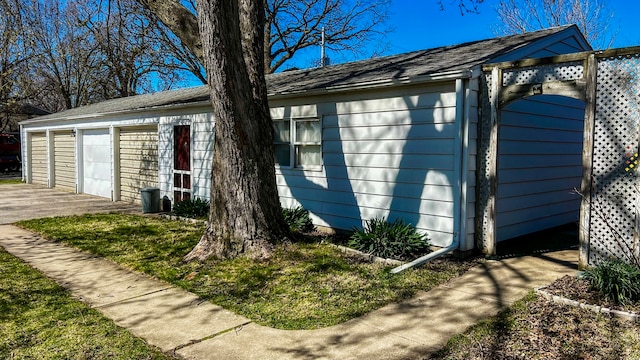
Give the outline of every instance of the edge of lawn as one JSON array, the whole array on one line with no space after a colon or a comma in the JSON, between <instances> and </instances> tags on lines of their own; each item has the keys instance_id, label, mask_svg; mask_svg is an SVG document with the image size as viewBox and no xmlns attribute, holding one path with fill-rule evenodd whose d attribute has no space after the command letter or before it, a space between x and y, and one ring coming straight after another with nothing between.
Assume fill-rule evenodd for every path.
<instances>
[{"instance_id":1,"label":"edge of lawn","mask_svg":"<svg viewBox=\"0 0 640 360\"><path fill-rule=\"evenodd\" d=\"M253 260L244 258L184 263L181 258L198 242L205 225L166 219L160 217L111 213L38 219L18 222L18 226L37 233L52 241L62 243L110 260L128 269L146 274L187 290L205 299L250 319L258 324L281 329L315 329L335 325L363 315L389 304L409 298L421 291L427 291L462 274L477 263L478 259L460 261L452 258L438 259L421 267L394 274L389 273L390 267L382 264L365 262L361 258L343 253L328 244L332 239L324 237L304 237L305 241L277 245L273 257L266 260Z\"/></svg>"}]
</instances>

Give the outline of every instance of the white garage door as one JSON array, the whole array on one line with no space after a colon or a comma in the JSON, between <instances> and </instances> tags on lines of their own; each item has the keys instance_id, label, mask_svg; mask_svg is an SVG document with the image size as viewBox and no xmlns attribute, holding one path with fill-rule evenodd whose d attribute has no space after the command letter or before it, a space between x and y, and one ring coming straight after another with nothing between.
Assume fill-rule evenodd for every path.
<instances>
[{"instance_id":1,"label":"white garage door","mask_svg":"<svg viewBox=\"0 0 640 360\"><path fill-rule=\"evenodd\" d=\"M83 131L82 139L83 143L83 192L89 194L104 197L111 198L111 151L109 129L101 129L99 130L87 130Z\"/></svg>"}]
</instances>

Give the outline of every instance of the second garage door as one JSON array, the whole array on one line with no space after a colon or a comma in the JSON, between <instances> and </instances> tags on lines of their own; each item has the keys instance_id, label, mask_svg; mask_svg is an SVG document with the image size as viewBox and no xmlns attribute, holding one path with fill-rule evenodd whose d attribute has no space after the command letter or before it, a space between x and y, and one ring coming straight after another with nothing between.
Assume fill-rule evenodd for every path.
<instances>
[{"instance_id":1,"label":"second garage door","mask_svg":"<svg viewBox=\"0 0 640 360\"><path fill-rule=\"evenodd\" d=\"M58 188L74 191L76 190L76 178L75 155L75 137L72 131L54 132L54 186Z\"/></svg>"},{"instance_id":2,"label":"second garage door","mask_svg":"<svg viewBox=\"0 0 640 360\"><path fill-rule=\"evenodd\" d=\"M111 198L111 156L110 135L108 129L100 129L96 130L83 130L82 141L83 162L82 191L85 193L108 198Z\"/></svg>"}]
</instances>

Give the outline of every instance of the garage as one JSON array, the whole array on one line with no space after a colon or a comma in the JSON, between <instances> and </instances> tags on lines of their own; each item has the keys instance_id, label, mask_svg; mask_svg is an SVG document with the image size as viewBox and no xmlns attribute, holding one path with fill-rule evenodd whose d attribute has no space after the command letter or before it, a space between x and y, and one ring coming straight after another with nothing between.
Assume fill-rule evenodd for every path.
<instances>
[{"instance_id":1,"label":"garage","mask_svg":"<svg viewBox=\"0 0 640 360\"><path fill-rule=\"evenodd\" d=\"M66 190L76 191L76 182L75 135L71 130L54 132L54 187Z\"/></svg>"},{"instance_id":2,"label":"garage","mask_svg":"<svg viewBox=\"0 0 640 360\"><path fill-rule=\"evenodd\" d=\"M152 126L125 128L121 128L119 133L119 162L120 184L120 200L131 202L140 202L140 189L147 187L158 187L158 138L157 125Z\"/></svg>"},{"instance_id":3,"label":"garage","mask_svg":"<svg viewBox=\"0 0 640 360\"><path fill-rule=\"evenodd\" d=\"M109 198L111 198L112 183L111 180L111 150L109 129L99 129L95 130L84 130L82 133L82 164L83 168L82 175L82 192L88 194Z\"/></svg>"},{"instance_id":4,"label":"garage","mask_svg":"<svg viewBox=\"0 0 640 360\"><path fill-rule=\"evenodd\" d=\"M30 156L31 164L30 168L31 172L30 182L36 184L48 186L47 163L47 141L46 132L33 132L30 137L30 147L31 151Z\"/></svg>"}]
</instances>

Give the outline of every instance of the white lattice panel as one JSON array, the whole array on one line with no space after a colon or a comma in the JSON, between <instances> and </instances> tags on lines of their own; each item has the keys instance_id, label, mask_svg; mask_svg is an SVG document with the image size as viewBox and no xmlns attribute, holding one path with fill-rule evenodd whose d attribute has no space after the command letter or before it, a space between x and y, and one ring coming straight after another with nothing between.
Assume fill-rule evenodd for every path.
<instances>
[{"instance_id":1,"label":"white lattice panel","mask_svg":"<svg viewBox=\"0 0 640 360\"><path fill-rule=\"evenodd\" d=\"M595 185L591 197L591 207L589 264L594 265L610 257L615 257L628 260L630 256L638 251L637 236L638 196L640 189L638 185L638 126L640 118L639 104L640 96L640 63L637 55L598 59L593 159L593 178Z\"/></svg>"},{"instance_id":2,"label":"white lattice panel","mask_svg":"<svg viewBox=\"0 0 640 360\"><path fill-rule=\"evenodd\" d=\"M490 137L491 127L489 114L482 114L484 115L480 125L479 160L480 163L478 180L478 187L479 205L481 208L479 221L481 221L481 234L488 234L488 211L488 202L490 194L489 174L490 168L489 160L490 142ZM484 84L483 95L481 101L485 103L484 111L490 110L489 104L492 94L492 77L491 73L484 73Z\"/></svg>"},{"instance_id":3,"label":"white lattice panel","mask_svg":"<svg viewBox=\"0 0 640 360\"><path fill-rule=\"evenodd\" d=\"M514 69L505 69L503 72L503 86L533 84L554 81L565 81L582 79L584 71L583 61L573 62L530 67L526 67Z\"/></svg>"}]
</instances>

